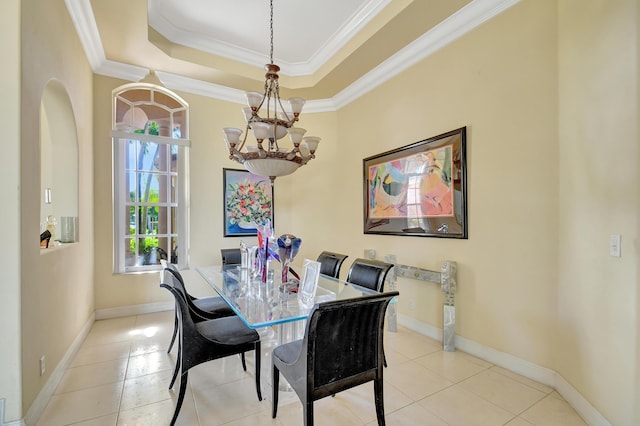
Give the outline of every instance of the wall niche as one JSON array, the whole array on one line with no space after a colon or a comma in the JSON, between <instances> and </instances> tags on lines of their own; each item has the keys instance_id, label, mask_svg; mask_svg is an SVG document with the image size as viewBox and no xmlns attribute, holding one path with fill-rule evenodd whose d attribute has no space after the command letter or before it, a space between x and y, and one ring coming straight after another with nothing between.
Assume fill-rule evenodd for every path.
<instances>
[{"instance_id":1,"label":"wall niche","mask_svg":"<svg viewBox=\"0 0 640 426\"><path fill-rule=\"evenodd\" d=\"M78 142L75 118L69 96L65 88L59 81L51 80L47 84L43 92L40 109L40 178L41 182L40 201L40 234L48 229L52 234L49 247L57 246L55 242L70 243L78 241ZM44 241L40 246L46 248Z\"/></svg>"}]
</instances>

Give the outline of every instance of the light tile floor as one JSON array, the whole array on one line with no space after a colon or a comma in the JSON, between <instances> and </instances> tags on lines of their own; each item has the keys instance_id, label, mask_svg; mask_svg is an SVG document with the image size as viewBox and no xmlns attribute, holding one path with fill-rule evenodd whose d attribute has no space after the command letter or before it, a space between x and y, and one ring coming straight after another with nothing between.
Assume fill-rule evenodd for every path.
<instances>
[{"instance_id":1,"label":"light tile floor","mask_svg":"<svg viewBox=\"0 0 640 426\"><path fill-rule=\"evenodd\" d=\"M402 327L397 333L386 333L385 350L389 366L384 372L385 411L387 425L479 425L483 426L500 425L517 426L586 425L567 402L553 389L462 352L443 352L439 343ZM173 311L96 321L39 420L38 425L68 425L101 426L128 425L168 425L173 413L176 395L168 386L175 361L175 347L169 355L166 351L173 327ZM186 398L178 419L179 425L302 425L302 406L294 393L281 392L277 419L271 419L270 382L270 364L263 359L262 402L257 401L253 377L253 356L247 354L247 373L242 370L239 357L235 356L203 364L190 371ZM318 425L376 425L372 383L369 383L315 403L315 418Z\"/></svg>"}]
</instances>

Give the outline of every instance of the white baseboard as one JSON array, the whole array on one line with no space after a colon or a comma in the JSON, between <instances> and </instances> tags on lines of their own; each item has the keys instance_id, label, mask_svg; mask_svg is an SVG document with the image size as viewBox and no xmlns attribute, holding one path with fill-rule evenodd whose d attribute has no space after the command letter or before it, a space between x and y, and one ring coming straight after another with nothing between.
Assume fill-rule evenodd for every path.
<instances>
[{"instance_id":1,"label":"white baseboard","mask_svg":"<svg viewBox=\"0 0 640 426\"><path fill-rule=\"evenodd\" d=\"M557 372L549 369L519 358L510 354L482 345L474 341L456 335L455 340L456 348L489 362L548 386L555 388Z\"/></svg>"},{"instance_id":2,"label":"white baseboard","mask_svg":"<svg viewBox=\"0 0 640 426\"><path fill-rule=\"evenodd\" d=\"M552 370L486 346L466 338L456 335L455 340L455 347L464 352L543 384L554 388L576 411L590 426L611 426L610 422L558 373ZM404 315L398 314L398 323L403 326L435 340L442 341L442 329L433 326Z\"/></svg>"},{"instance_id":3,"label":"white baseboard","mask_svg":"<svg viewBox=\"0 0 640 426\"><path fill-rule=\"evenodd\" d=\"M78 335L72 343L62 359L58 364L44 386L41 390L29 409L24 420L10 423L2 423L3 416L4 400L0 400L0 426L25 426L25 424L36 424L54 393L66 370L94 324L95 320L113 318L157 312L174 309L174 302L160 302L156 303L137 305L117 308L98 310L93 314L89 318Z\"/></svg>"},{"instance_id":4,"label":"white baseboard","mask_svg":"<svg viewBox=\"0 0 640 426\"><path fill-rule=\"evenodd\" d=\"M108 319L121 317L151 313L169 310L173 310L176 302L158 302L154 303L127 306L123 307L103 309L96 310L95 315L96 320Z\"/></svg>"},{"instance_id":5,"label":"white baseboard","mask_svg":"<svg viewBox=\"0 0 640 426\"><path fill-rule=\"evenodd\" d=\"M398 323L405 327L435 340L442 342L443 334L441 329L428 324L422 322L410 317L401 314L397 314Z\"/></svg>"},{"instance_id":6,"label":"white baseboard","mask_svg":"<svg viewBox=\"0 0 640 426\"><path fill-rule=\"evenodd\" d=\"M587 424L594 426L611 426L611 423L596 409L572 386L561 376L556 373L556 382L554 387L573 408L580 414Z\"/></svg>"},{"instance_id":7,"label":"white baseboard","mask_svg":"<svg viewBox=\"0 0 640 426\"><path fill-rule=\"evenodd\" d=\"M504 368L553 388L568 402L589 425L598 426L611 426L611 423L557 372L511 355L480 344L460 336L455 336L456 348L496 365ZM4 424L4 399L0 399L0 426L25 426L25 424L35 424L46 407L48 402L77 351L89 332L95 320L113 318L164 311L174 309L174 304L170 302L160 302L148 304L99 310L91 316L68 350L27 412L25 419ZM442 341L442 330L404 315L398 314L398 324L438 341Z\"/></svg>"},{"instance_id":8,"label":"white baseboard","mask_svg":"<svg viewBox=\"0 0 640 426\"><path fill-rule=\"evenodd\" d=\"M95 320L95 316L93 313L87 321L68 349L63 357L56 367L30 407L25 417L23 424L35 425L42 414L55 390L60 382L66 370L72 361L75 355L87 336Z\"/></svg>"},{"instance_id":9,"label":"white baseboard","mask_svg":"<svg viewBox=\"0 0 640 426\"><path fill-rule=\"evenodd\" d=\"M5 398L0 398L0 426L25 426L25 424L24 420L20 420L8 422L4 422L4 417L5 405L6 401Z\"/></svg>"}]
</instances>

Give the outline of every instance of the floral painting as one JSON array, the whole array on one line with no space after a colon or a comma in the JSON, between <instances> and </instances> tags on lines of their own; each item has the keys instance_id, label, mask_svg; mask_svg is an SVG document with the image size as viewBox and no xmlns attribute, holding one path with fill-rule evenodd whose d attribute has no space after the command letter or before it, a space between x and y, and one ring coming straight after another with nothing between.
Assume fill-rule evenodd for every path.
<instances>
[{"instance_id":1,"label":"floral painting","mask_svg":"<svg viewBox=\"0 0 640 426\"><path fill-rule=\"evenodd\" d=\"M224 236L252 236L257 235L257 225L263 224L269 219L273 224L273 190L269 178L258 176L244 170L228 169L223 169L224 195Z\"/></svg>"}]
</instances>

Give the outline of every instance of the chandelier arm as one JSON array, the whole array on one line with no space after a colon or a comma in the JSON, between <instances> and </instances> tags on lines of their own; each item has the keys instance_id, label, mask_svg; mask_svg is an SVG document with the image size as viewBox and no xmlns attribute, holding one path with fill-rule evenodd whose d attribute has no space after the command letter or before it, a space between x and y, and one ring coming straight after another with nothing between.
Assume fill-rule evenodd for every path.
<instances>
[{"instance_id":1,"label":"chandelier arm","mask_svg":"<svg viewBox=\"0 0 640 426\"><path fill-rule=\"evenodd\" d=\"M275 101L279 99L279 86L277 83L277 79L275 82L272 78L269 83L269 90L267 96L267 108L266 106L267 114L267 119L273 118L273 119L277 120L277 105ZM271 109L272 98L274 98L273 104L274 106L274 117L271 117L271 113L270 109Z\"/></svg>"},{"instance_id":2,"label":"chandelier arm","mask_svg":"<svg viewBox=\"0 0 640 426\"><path fill-rule=\"evenodd\" d=\"M237 149L237 151L241 151L243 148L247 139L248 134L250 129L249 124L247 124L244 134L243 139L240 145Z\"/></svg>"},{"instance_id":3,"label":"chandelier arm","mask_svg":"<svg viewBox=\"0 0 640 426\"><path fill-rule=\"evenodd\" d=\"M265 65L266 70L263 95L258 104L259 93L247 92L247 98L251 112L251 116L245 109L245 117L247 122L244 135L240 143L240 129L224 128L230 155L229 158L241 164L248 170L261 176L269 177L272 185L275 178L293 173L299 167L306 164L315 157L314 152L317 147L320 138L314 137L305 138L308 145L314 149L309 151L308 156L300 149L302 136L306 130L297 129L293 132L282 129L291 129L298 118L304 102L303 98L294 98L288 99L292 109L291 113L287 112L280 97L279 88L279 74L280 69L274 62L273 0L270 0L270 53L270 63ZM278 143L278 137L282 138L286 133L290 134L293 145L292 150L280 149ZM253 131L257 144L257 150L246 144L249 131ZM259 112L263 107L266 111L266 117L260 117ZM264 148L265 139L269 145ZM244 148L248 152L241 152Z\"/></svg>"},{"instance_id":4,"label":"chandelier arm","mask_svg":"<svg viewBox=\"0 0 640 426\"><path fill-rule=\"evenodd\" d=\"M264 91L263 96L261 101L255 111L253 111L254 115L259 117L258 112L262 107L264 103L267 99L269 95L269 86L268 88L269 80L265 78Z\"/></svg>"},{"instance_id":5,"label":"chandelier arm","mask_svg":"<svg viewBox=\"0 0 640 426\"><path fill-rule=\"evenodd\" d=\"M277 101L279 104L284 117L286 118L287 128L291 127L297 120L295 117L292 119L287 112L282 104L280 97L279 98L278 96Z\"/></svg>"}]
</instances>

